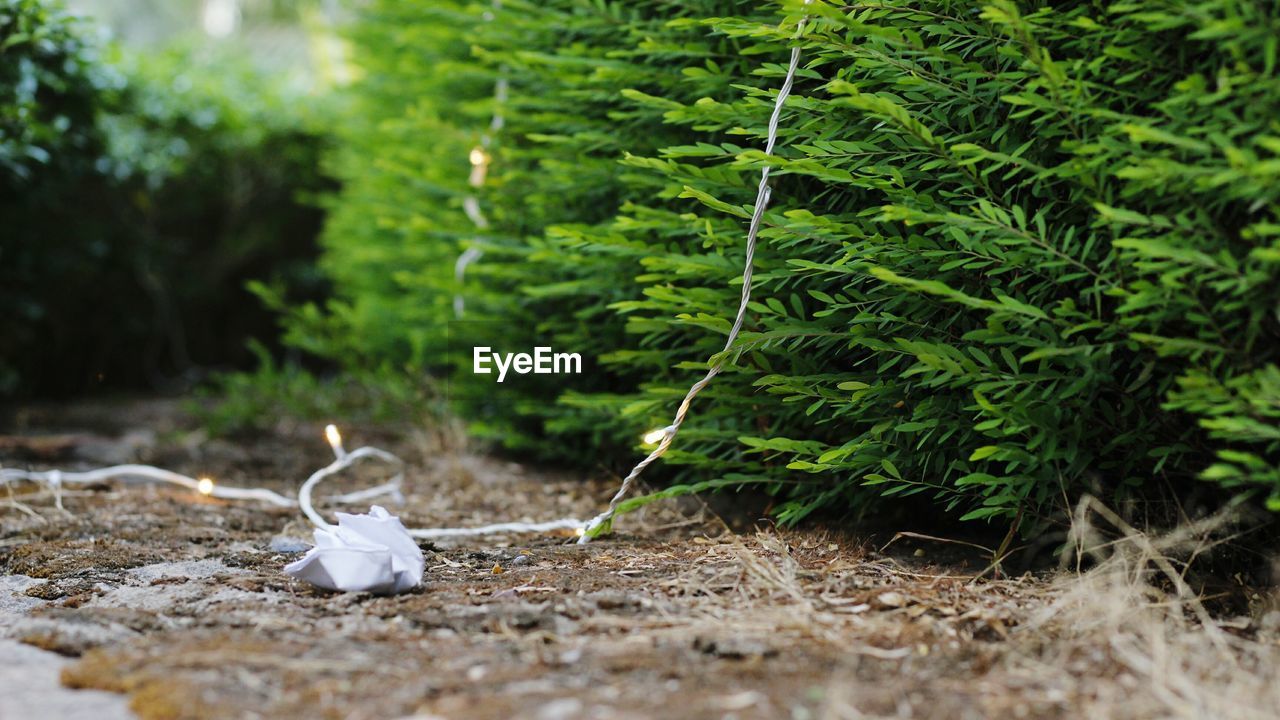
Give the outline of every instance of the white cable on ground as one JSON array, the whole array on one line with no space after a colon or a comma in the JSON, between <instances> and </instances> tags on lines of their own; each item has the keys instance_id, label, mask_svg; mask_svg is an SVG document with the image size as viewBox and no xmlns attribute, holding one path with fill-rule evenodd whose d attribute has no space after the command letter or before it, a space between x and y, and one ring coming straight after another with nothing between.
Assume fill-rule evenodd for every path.
<instances>
[{"instance_id":1,"label":"white cable on ground","mask_svg":"<svg viewBox=\"0 0 1280 720\"><path fill-rule=\"evenodd\" d=\"M671 424L653 434L661 434L657 447L634 467L624 479L605 511L591 520L579 538L578 543L589 543L598 530L612 521L619 504L628 494L633 483L649 465L666 453L688 413L692 401L721 371L727 359L727 352L732 348L743 325L751 294L754 256L761 222L770 199L771 189L768 183L771 167L767 165L762 169L754 209L748 228L740 301L735 319L719 357L713 361L705 376L691 387L680 404ZM787 73L779 91L768 125L765 155L773 154L780 115L792 88L801 53L800 46L792 47ZM793 38L800 39L807 18L801 17Z\"/></svg>"},{"instance_id":2,"label":"white cable on ground","mask_svg":"<svg viewBox=\"0 0 1280 720\"><path fill-rule=\"evenodd\" d=\"M66 483L90 484L125 478L137 478L175 485L193 490L204 496L229 500L251 500L264 502L281 507L301 507L312 521L323 522L311 507L309 490L321 479L349 467L362 458L371 457L397 465L402 469L388 482L369 488L334 496L332 500L345 503L357 503L388 495L402 503L403 462L396 456L380 449L367 447L348 453L342 448L341 438L335 426L329 425L326 429L326 435L335 453L335 461L311 476L300 491L298 501L265 488L242 488L222 485L207 477L195 478L152 466L133 464L119 465L81 472L57 470L31 471L0 467L0 486L15 481L28 481L46 484L55 494L57 505L61 508L61 489Z\"/></svg>"},{"instance_id":3,"label":"white cable on ground","mask_svg":"<svg viewBox=\"0 0 1280 720\"><path fill-rule=\"evenodd\" d=\"M348 453L343 446L340 434L334 425L329 425L325 428L326 437L335 455L335 460L327 466L316 471L303 483L299 490L297 503L305 514L318 528L329 529L333 527L315 510L311 500L312 490L322 480L350 467L360 460L366 458L374 458L391 464L397 467L397 472L389 482L375 488L346 495L349 500L353 495L363 500L378 495L381 488L389 488L399 500L403 500L400 490L403 474L404 462L393 454L377 448L363 447Z\"/></svg>"},{"instance_id":4,"label":"white cable on ground","mask_svg":"<svg viewBox=\"0 0 1280 720\"><path fill-rule=\"evenodd\" d=\"M392 488L398 497L403 474L404 462L395 455L377 448L363 447L348 453L343 447L340 434L332 424L326 427L326 437L335 453L335 460L329 465L316 471L303 484L299 490L298 503L305 515L317 527L325 530L334 528L315 510L312 500L313 489L323 480L353 465L360 459L371 458L390 463L398 468L396 475L384 485L336 498L353 502L359 496L370 497L384 493L383 488ZM582 532L584 525L581 520L570 518L537 523L509 522L471 528L411 528L407 530L411 537L420 538L472 537L494 534L523 533L540 533L567 529Z\"/></svg>"},{"instance_id":5,"label":"white cable on ground","mask_svg":"<svg viewBox=\"0 0 1280 720\"><path fill-rule=\"evenodd\" d=\"M411 537L426 539L480 536L494 534L536 533L542 533L560 530L573 530L580 535L583 531L584 525L582 521L574 518L567 518L558 520L534 523L518 522L499 523L471 528L409 528L408 532Z\"/></svg>"},{"instance_id":6,"label":"white cable on ground","mask_svg":"<svg viewBox=\"0 0 1280 720\"><path fill-rule=\"evenodd\" d=\"M281 507L297 507L297 502L268 489L258 488L241 488L221 486L208 478L194 478L170 471L150 466L130 464L107 467L83 472L73 472L57 470L41 471L27 471L7 468L0 470L0 484L22 480L47 484L56 494L65 483L87 484L99 483L118 478L140 478L185 487L203 495L222 499L263 501Z\"/></svg>"},{"instance_id":7,"label":"white cable on ground","mask_svg":"<svg viewBox=\"0 0 1280 720\"><path fill-rule=\"evenodd\" d=\"M349 452L343 447L341 435L335 426L329 424L324 431L335 456L333 462L313 473L301 486L296 500L264 488L241 488L221 485L206 477L195 478L152 466L133 464L119 465L81 472L72 472L59 470L31 471L0 467L0 486L17 481L26 481L46 484L54 493L60 509L63 484L91 484L126 478L145 479L187 488L204 496L230 500L249 500L265 502L280 507L299 508L316 527L327 530L333 528L314 507L312 499L314 489L321 481L353 466L363 459L375 459L396 467L395 475L388 481L373 487L333 496L329 499L341 503L360 503L386 495L398 502L404 502L402 491L405 463L397 456L380 448L362 447ZM497 534L526 533L541 533L559 530L575 530L581 533L585 523L573 517L535 523L509 522L471 528L430 528L408 529L409 534L416 538L470 537Z\"/></svg>"}]
</instances>

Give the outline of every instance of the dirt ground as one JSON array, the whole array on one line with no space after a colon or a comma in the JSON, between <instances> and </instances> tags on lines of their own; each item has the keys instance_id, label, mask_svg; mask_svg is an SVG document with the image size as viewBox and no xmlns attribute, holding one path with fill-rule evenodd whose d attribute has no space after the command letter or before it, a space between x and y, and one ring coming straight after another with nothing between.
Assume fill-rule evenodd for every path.
<instances>
[{"instance_id":1,"label":"dirt ground","mask_svg":"<svg viewBox=\"0 0 1280 720\"><path fill-rule=\"evenodd\" d=\"M428 569L422 587L394 597L321 592L280 572L304 548L310 529L298 511L210 499L179 489L136 483L114 483L66 491L61 512L45 489L28 484L0 490L0 639L51 659L41 664L0 649L0 717L75 717L73 688L126 695L129 712L111 705L112 696L86 695L102 705L84 717L201 718L841 718L1276 717L1280 697L1273 681L1280 666L1280 613L1268 612L1269 589L1235 587L1250 611L1207 623L1182 607L1173 616L1148 587L1028 575L1014 580L973 579L982 559L961 562L953 548L908 537L882 553L865 537L822 530L733 530L698 503L662 503L620 520L616 536L580 547L569 536L488 538L423 544ZM265 486L286 494L331 457L318 426L281 421L273 433L230 441L208 439L173 401L27 409L12 415L0 445L0 461L9 466L74 469L137 460L234 485ZM454 451L430 432L372 433L345 427L349 447L374 443L407 459L406 504L388 507L410 527L593 516L608 498L615 480L566 476ZM57 672L64 691L31 690Z\"/></svg>"}]
</instances>

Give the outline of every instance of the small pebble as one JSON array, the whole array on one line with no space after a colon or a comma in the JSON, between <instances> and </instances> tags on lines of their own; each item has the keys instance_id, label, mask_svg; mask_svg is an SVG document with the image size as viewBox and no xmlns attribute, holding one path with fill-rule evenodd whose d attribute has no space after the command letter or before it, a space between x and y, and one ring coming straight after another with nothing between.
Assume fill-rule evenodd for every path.
<instances>
[{"instance_id":1,"label":"small pebble","mask_svg":"<svg viewBox=\"0 0 1280 720\"><path fill-rule=\"evenodd\" d=\"M583 702L575 698L560 698L544 703L538 712L538 720L566 720L583 716Z\"/></svg>"},{"instance_id":2,"label":"small pebble","mask_svg":"<svg viewBox=\"0 0 1280 720\"><path fill-rule=\"evenodd\" d=\"M900 593L892 591L888 591L880 594L875 598L874 603L878 608L896 608L904 606L907 602L905 597Z\"/></svg>"}]
</instances>

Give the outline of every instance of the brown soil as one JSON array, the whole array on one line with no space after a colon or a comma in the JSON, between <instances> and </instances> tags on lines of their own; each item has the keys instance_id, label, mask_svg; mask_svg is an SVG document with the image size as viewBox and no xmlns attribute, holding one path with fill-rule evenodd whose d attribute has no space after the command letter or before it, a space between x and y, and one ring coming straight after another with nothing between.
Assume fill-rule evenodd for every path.
<instances>
[{"instance_id":1,"label":"brown soil","mask_svg":"<svg viewBox=\"0 0 1280 720\"><path fill-rule=\"evenodd\" d=\"M1068 631L1032 622L1064 594L1051 578L972 580L981 563L936 565L939 545L908 537L883 555L858 537L817 530L732 532L711 513L663 503L621 519L616 536L580 547L569 537L514 537L423 544L429 565L423 587L394 597L321 592L282 574L281 567L298 556L270 550L273 537L307 537L310 529L298 513L253 504L213 501L176 489L117 483L68 492L60 513L44 490L22 485L0 507L0 574L37 578L22 592L43 604L11 626L10 636L80 660L63 671L64 686L125 692L141 718L564 718L1075 717L1106 706L1114 717L1163 717L1168 706L1144 699L1150 679L1106 645L1050 647ZM28 436L131 438L130 457L231 484L262 485L286 494L329 457L318 426L284 424L273 434L228 442L207 440L172 403L29 411L20 430ZM409 462L406 505L391 508L410 526L478 524L500 520L592 516L613 490L613 480L561 476L449 450L430 433L366 436L350 428L348 448L369 442L394 450ZM10 435L0 459L44 468L54 447L64 470L88 465L71 441L18 443ZM1249 619L1234 636L1254 644L1269 663L1280 646ZM140 420L155 433L137 440Z\"/></svg>"}]
</instances>

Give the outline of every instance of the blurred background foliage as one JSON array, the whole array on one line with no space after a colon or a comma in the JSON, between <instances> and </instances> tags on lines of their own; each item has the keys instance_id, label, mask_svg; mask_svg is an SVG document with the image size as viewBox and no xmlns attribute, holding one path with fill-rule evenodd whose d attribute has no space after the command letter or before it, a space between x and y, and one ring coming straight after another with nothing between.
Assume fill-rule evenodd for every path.
<instances>
[{"instance_id":1,"label":"blurred background foliage","mask_svg":"<svg viewBox=\"0 0 1280 720\"><path fill-rule=\"evenodd\" d=\"M163 390L184 389L210 368L249 368L257 361L245 341L254 336L274 346L276 320L245 287L249 279L273 280L302 300L322 295L326 283L313 266L322 216L315 197L335 187L320 168L332 114L326 102L327 81L306 62L303 3L252 4L239 22L274 30L236 41L201 31L199 3L165 2L75 3L106 23L80 18L57 1L0 0L0 291L0 335L6 339L0 358L0 394L21 397L62 396L98 389L147 387Z\"/></svg>"},{"instance_id":2,"label":"blurred background foliage","mask_svg":"<svg viewBox=\"0 0 1280 720\"><path fill-rule=\"evenodd\" d=\"M350 3L343 0L65 0L66 8L92 21L96 33L105 31L118 45L140 54L162 51L177 42L235 55L271 75L271 83L310 91L350 81L349 47L338 32L351 16Z\"/></svg>"}]
</instances>

